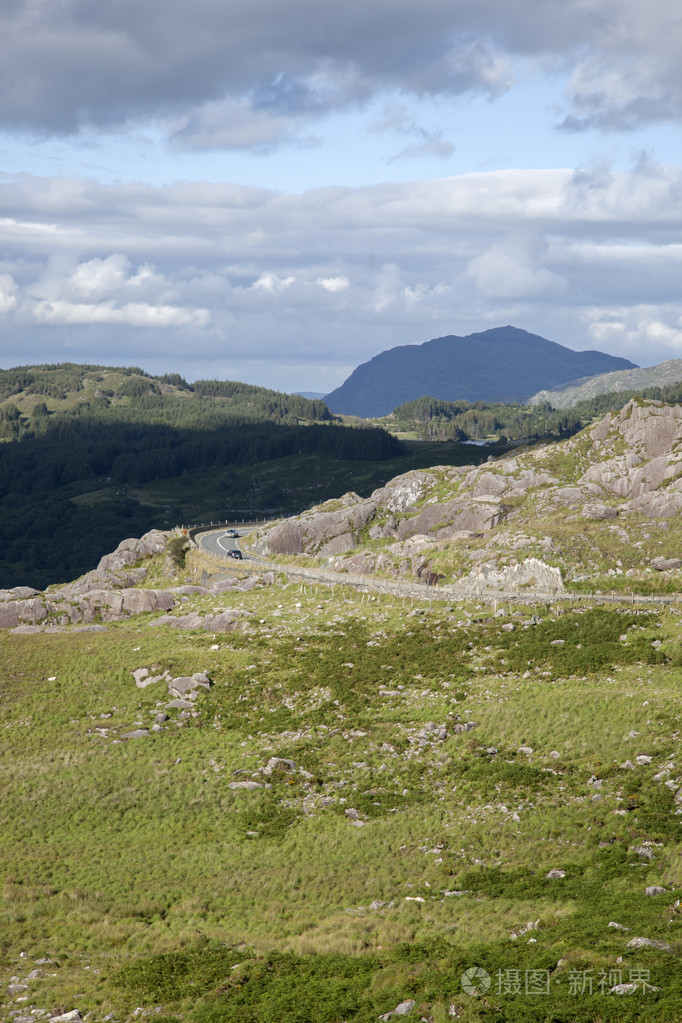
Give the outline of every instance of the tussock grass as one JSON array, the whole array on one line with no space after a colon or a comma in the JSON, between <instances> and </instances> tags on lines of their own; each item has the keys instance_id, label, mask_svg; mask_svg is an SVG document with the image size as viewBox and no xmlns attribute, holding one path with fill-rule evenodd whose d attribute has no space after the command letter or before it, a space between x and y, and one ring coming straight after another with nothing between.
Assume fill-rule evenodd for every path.
<instances>
[{"instance_id":1,"label":"tussock grass","mask_svg":"<svg viewBox=\"0 0 682 1023\"><path fill-rule=\"evenodd\" d=\"M666 782L679 776L680 614L627 608L557 608L539 621L487 617L485 608L416 607L386 598L370 603L290 585L244 594L224 594L209 603L252 611L250 632L215 635L149 628L144 618L115 624L107 633L0 635L2 755L0 961L7 978L24 977L43 955L55 963L30 983L30 1004L45 1008L60 1005L126 1020L140 1006L179 1021L369 1021L411 997L424 1017L445 1020L452 1004L464 1020L668 1020L682 1017L682 983L674 954L625 948L633 934L680 945L680 807ZM169 699L163 683L137 690L131 672L142 665L178 675L206 669L215 683L184 722L171 710L163 732L136 740L120 739L135 727L147 727ZM496 990L473 1000L461 990L460 975L473 964L489 971L550 969L551 991L541 1000ZM646 967L659 991L629 996L568 996L567 969L614 970ZM428 721L447 725L446 740L419 736ZM295 767L260 774L272 756L291 759ZM651 899L643 893L647 885L663 885L669 892ZM245 779L271 786L248 790L229 787ZM538 928L514 940L511 933L537 919ZM454 727L467 721L477 726L458 735ZM608 927L611 920L631 929L628 934ZM566 876L547 879L554 867Z\"/></svg>"}]
</instances>

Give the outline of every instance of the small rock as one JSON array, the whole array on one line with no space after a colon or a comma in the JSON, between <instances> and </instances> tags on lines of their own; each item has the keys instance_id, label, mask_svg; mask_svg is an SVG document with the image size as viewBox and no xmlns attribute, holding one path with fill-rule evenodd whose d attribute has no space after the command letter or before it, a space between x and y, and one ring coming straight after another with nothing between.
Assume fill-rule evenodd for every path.
<instances>
[{"instance_id":1,"label":"small rock","mask_svg":"<svg viewBox=\"0 0 682 1023\"><path fill-rule=\"evenodd\" d=\"M636 763L639 765L649 765L652 761L652 757L647 755L638 755L636 758Z\"/></svg>"},{"instance_id":2,"label":"small rock","mask_svg":"<svg viewBox=\"0 0 682 1023\"><path fill-rule=\"evenodd\" d=\"M609 928L618 930L624 932L628 932L630 929L624 925L613 921L609 921L608 925Z\"/></svg>"},{"instance_id":3,"label":"small rock","mask_svg":"<svg viewBox=\"0 0 682 1023\"><path fill-rule=\"evenodd\" d=\"M388 1021L394 1016L405 1016L409 1014L416 1005L416 1000L407 1000L402 1002L393 1010L379 1016L378 1019L384 1021Z\"/></svg>"},{"instance_id":4,"label":"small rock","mask_svg":"<svg viewBox=\"0 0 682 1023\"><path fill-rule=\"evenodd\" d=\"M528 921L526 925L511 933L509 939L514 940L522 936L532 930L538 929L540 923L539 919L535 921Z\"/></svg>"},{"instance_id":5,"label":"small rock","mask_svg":"<svg viewBox=\"0 0 682 1023\"><path fill-rule=\"evenodd\" d=\"M369 906L370 910L378 910L384 907L386 903L378 899L376 899L371 902Z\"/></svg>"},{"instance_id":6,"label":"small rock","mask_svg":"<svg viewBox=\"0 0 682 1023\"><path fill-rule=\"evenodd\" d=\"M444 724L439 725L432 722L427 722L417 734L417 738L431 739L435 738L444 741L447 737L447 730Z\"/></svg>"},{"instance_id":7,"label":"small rock","mask_svg":"<svg viewBox=\"0 0 682 1023\"><path fill-rule=\"evenodd\" d=\"M650 897L654 897L658 895L666 893L668 891L666 888L659 886L650 886L645 889L645 894Z\"/></svg>"},{"instance_id":8,"label":"small rock","mask_svg":"<svg viewBox=\"0 0 682 1023\"><path fill-rule=\"evenodd\" d=\"M145 728L139 728L123 734L121 736L122 739L136 739L148 736L149 734L149 730Z\"/></svg>"},{"instance_id":9,"label":"small rock","mask_svg":"<svg viewBox=\"0 0 682 1023\"><path fill-rule=\"evenodd\" d=\"M667 558L660 556L652 559L651 564L654 569L658 571L669 571L679 569L682 565L682 560L675 558Z\"/></svg>"},{"instance_id":10,"label":"small rock","mask_svg":"<svg viewBox=\"0 0 682 1023\"><path fill-rule=\"evenodd\" d=\"M544 876L548 879L560 879L566 877L566 871L561 869L553 868Z\"/></svg>"},{"instance_id":11,"label":"small rock","mask_svg":"<svg viewBox=\"0 0 682 1023\"><path fill-rule=\"evenodd\" d=\"M636 983L620 983L609 989L609 993L621 995L635 993L638 987Z\"/></svg>"},{"instance_id":12,"label":"small rock","mask_svg":"<svg viewBox=\"0 0 682 1023\"><path fill-rule=\"evenodd\" d=\"M528 746L522 746L518 748L518 752L526 755L530 755L534 752L532 748Z\"/></svg>"},{"instance_id":13,"label":"small rock","mask_svg":"<svg viewBox=\"0 0 682 1023\"><path fill-rule=\"evenodd\" d=\"M631 948L638 948L651 947L671 954L674 948L668 943L652 939L641 937L635 937L628 942L626 947Z\"/></svg>"},{"instance_id":14,"label":"small rock","mask_svg":"<svg viewBox=\"0 0 682 1023\"><path fill-rule=\"evenodd\" d=\"M296 764L292 760L283 758L271 757L262 772L265 775L269 776L275 773L292 773L296 771Z\"/></svg>"},{"instance_id":15,"label":"small rock","mask_svg":"<svg viewBox=\"0 0 682 1023\"><path fill-rule=\"evenodd\" d=\"M82 1016L78 1010L75 1009L71 1011L57 1016L50 1016L48 1019L48 1023L78 1023L82 1020Z\"/></svg>"},{"instance_id":16,"label":"small rock","mask_svg":"<svg viewBox=\"0 0 682 1023\"><path fill-rule=\"evenodd\" d=\"M262 784L251 780L247 780L243 781L230 782L227 788L234 790L251 790L260 789L264 786Z\"/></svg>"}]
</instances>

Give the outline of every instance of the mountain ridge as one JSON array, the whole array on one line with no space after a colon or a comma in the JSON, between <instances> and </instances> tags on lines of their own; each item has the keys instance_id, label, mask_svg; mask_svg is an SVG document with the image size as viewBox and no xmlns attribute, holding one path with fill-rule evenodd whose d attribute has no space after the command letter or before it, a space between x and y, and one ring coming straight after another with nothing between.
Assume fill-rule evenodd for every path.
<instances>
[{"instance_id":1,"label":"mountain ridge","mask_svg":"<svg viewBox=\"0 0 682 1023\"><path fill-rule=\"evenodd\" d=\"M554 408L571 408L583 401L588 400L599 395L631 390L644 390L651 387L662 386L682 381L682 359L671 359L650 367L640 367L630 370L621 370L578 379L565 385L539 391L529 399L528 404L534 405L546 401L551 403Z\"/></svg>"},{"instance_id":2,"label":"mountain ridge","mask_svg":"<svg viewBox=\"0 0 682 1023\"><path fill-rule=\"evenodd\" d=\"M369 417L386 415L399 405L427 394L442 400L497 401L525 400L543 387L550 387L602 372L637 368L628 360L595 351L576 352L557 343L515 327L508 325L461 337L453 335L432 339L419 345L403 345L384 351L356 368L342 385L324 397L325 402L334 412Z\"/></svg>"}]
</instances>

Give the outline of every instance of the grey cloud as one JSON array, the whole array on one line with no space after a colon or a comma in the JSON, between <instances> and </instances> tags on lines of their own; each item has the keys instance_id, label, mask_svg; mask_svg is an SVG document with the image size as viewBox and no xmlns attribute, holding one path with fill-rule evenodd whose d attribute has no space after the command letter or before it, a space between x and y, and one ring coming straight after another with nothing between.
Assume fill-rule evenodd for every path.
<instances>
[{"instance_id":1,"label":"grey cloud","mask_svg":"<svg viewBox=\"0 0 682 1023\"><path fill-rule=\"evenodd\" d=\"M69 133L85 125L124 123L130 119L188 113L205 103L247 97L254 110L266 109L280 113L322 113L329 105L360 101L384 88L416 88L428 92L460 91L475 86L488 89L486 60L449 59L459 32L456 13L440 0L428 0L418 9L407 0L394 0L388 16L381 5L352 0L335 9L309 0L292 0L285 9L275 0L233 0L228 4L214 0L151 0L135 5L123 0L66 0L58 6L47 0L5 6L0 22L0 121L7 127Z\"/></svg>"},{"instance_id":2,"label":"grey cloud","mask_svg":"<svg viewBox=\"0 0 682 1023\"><path fill-rule=\"evenodd\" d=\"M248 102L236 100L205 103L180 122L169 128L169 141L171 148L177 151L199 151L247 149L264 154L286 144L301 146L316 144L314 137L305 134L305 123L300 116L278 115L276 111L265 109L253 110Z\"/></svg>"},{"instance_id":3,"label":"grey cloud","mask_svg":"<svg viewBox=\"0 0 682 1023\"><path fill-rule=\"evenodd\" d=\"M290 141L299 127L297 118L311 119L382 94L445 95L482 92L493 97L512 85L514 60L521 57L559 68L574 68L564 129L628 126L661 118L678 120L682 112L682 66L679 60L681 27L673 0L643 6L639 0L447 0L394 0L389 6L377 0L352 0L333 6L309 0L252 0L149 0L134 4L128 0L30 0L4 4L0 19L0 123L7 129L69 134L92 125L109 126L147 119L185 119L183 145L264 146ZM238 105L258 122L252 132L211 120L212 105ZM217 141L210 145L207 134L214 129Z\"/></svg>"}]
</instances>

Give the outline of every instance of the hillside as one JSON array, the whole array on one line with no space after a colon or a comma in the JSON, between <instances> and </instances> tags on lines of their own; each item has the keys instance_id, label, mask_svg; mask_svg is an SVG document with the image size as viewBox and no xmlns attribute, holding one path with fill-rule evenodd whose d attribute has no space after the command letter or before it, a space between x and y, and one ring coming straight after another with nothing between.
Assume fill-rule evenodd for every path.
<instances>
[{"instance_id":1,"label":"hillside","mask_svg":"<svg viewBox=\"0 0 682 1023\"><path fill-rule=\"evenodd\" d=\"M534 405L548 401L554 408L561 409L571 408L582 402L588 401L598 395L616 393L627 391L640 391L655 387L664 387L682 381L682 359L672 359L651 367L622 370L600 374L562 386L540 391L529 399L529 404Z\"/></svg>"},{"instance_id":2,"label":"hillside","mask_svg":"<svg viewBox=\"0 0 682 1023\"><path fill-rule=\"evenodd\" d=\"M325 401L334 412L369 417L388 415L397 406L425 395L436 399L496 402L505 401L522 401L543 388L550 388L585 376L634 367L629 361L594 351L577 352L556 343L508 325L463 337L447 336L416 345L400 346L381 353L355 369L343 384L326 396Z\"/></svg>"},{"instance_id":3,"label":"hillside","mask_svg":"<svg viewBox=\"0 0 682 1023\"><path fill-rule=\"evenodd\" d=\"M293 511L335 492L324 487L327 477L334 481L340 464L359 484L366 466L401 454L401 445L381 429L347 429L334 422L325 403L230 381L198 381L191 385L175 374L155 378L136 368L118 368L65 364L0 371L0 444L0 581L6 586L25 584L42 586L51 581L66 580L96 565L98 558L127 535L200 517L222 519L228 513L246 518L272 510ZM314 486L312 493L304 490L296 460L304 462Z\"/></svg>"},{"instance_id":4,"label":"hillside","mask_svg":"<svg viewBox=\"0 0 682 1023\"><path fill-rule=\"evenodd\" d=\"M265 530L259 539L259 549L266 554L288 554L322 559L335 571L454 583L491 592L504 588L511 578L521 585L559 591L566 585L572 589L652 592L666 587L679 588L682 544L682 406L634 400L566 441L514 452L476 467L435 467L397 477L364 500L352 494Z\"/></svg>"},{"instance_id":5,"label":"hillside","mask_svg":"<svg viewBox=\"0 0 682 1023\"><path fill-rule=\"evenodd\" d=\"M682 1018L679 826L682 788L679 762L681 638L679 608L575 605L561 597L532 605L411 599L294 582L285 576L216 562L194 549L176 569L167 532L122 543L94 573L44 594L0 591L2 677L0 778L4 888L0 908L0 1009L12 1023L134 1023L374 1023L381 1019L507 1023L667 1023ZM612 429L591 440L621 457Z\"/></svg>"}]
</instances>

